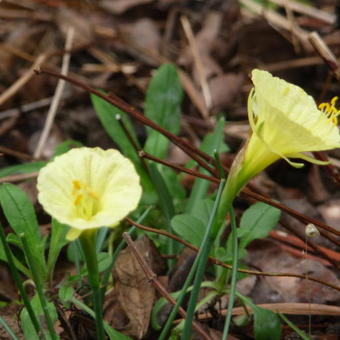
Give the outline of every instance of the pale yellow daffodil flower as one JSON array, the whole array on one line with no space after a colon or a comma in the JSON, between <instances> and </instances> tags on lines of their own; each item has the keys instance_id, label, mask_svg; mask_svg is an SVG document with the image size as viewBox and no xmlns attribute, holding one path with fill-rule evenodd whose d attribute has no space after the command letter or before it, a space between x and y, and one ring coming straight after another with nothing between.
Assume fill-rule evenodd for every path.
<instances>
[{"instance_id":1,"label":"pale yellow daffodil flower","mask_svg":"<svg viewBox=\"0 0 340 340\"><path fill-rule=\"evenodd\" d=\"M251 78L254 85L248 97L248 115L252 133L247 142L235 158L222 197L222 209L219 215L222 222L234 198L248 181L274 162L281 158L285 159L290 165L301 168L304 164L291 159L302 159L317 164L328 164L305 154L307 152L328 150L340 147L340 136L337 124L337 117L340 113L335 106L337 97L333 98L331 102L320 104L318 108L313 98L307 94L304 90L277 77L273 77L269 72L256 69L252 71Z\"/></svg>"},{"instance_id":2,"label":"pale yellow daffodil flower","mask_svg":"<svg viewBox=\"0 0 340 340\"><path fill-rule=\"evenodd\" d=\"M92 230L102 227L112 227L118 224L126 215L137 207L142 192L139 177L131 161L123 156L119 151L111 149L105 150L98 148L91 148L84 147L73 149L58 157L41 169L38 178L38 199L44 210L60 222L69 225L71 228L67 235L67 240L75 240L83 231Z\"/></svg>"}]
</instances>

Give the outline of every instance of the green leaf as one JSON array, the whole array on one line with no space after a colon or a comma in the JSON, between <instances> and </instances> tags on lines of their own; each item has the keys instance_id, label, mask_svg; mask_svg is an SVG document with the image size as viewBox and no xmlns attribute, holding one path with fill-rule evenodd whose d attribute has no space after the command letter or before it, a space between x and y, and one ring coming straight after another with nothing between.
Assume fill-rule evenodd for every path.
<instances>
[{"instance_id":1,"label":"green leaf","mask_svg":"<svg viewBox=\"0 0 340 340\"><path fill-rule=\"evenodd\" d=\"M20 318L21 324L25 339L39 340L38 334L36 332L30 318L25 306L20 314ZM39 300L38 295L35 295L31 301L31 304L35 314L36 314L38 320L43 320L45 319L43 311ZM53 323L55 323L58 319L58 315L55 307L53 303L47 301L47 309ZM46 339L51 339L51 337L46 329L42 328L44 335ZM45 325L45 321L41 322L40 321L40 325ZM56 337L59 339L59 336Z\"/></svg>"},{"instance_id":2,"label":"green leaf","mask_svg":"<svg viewBox=\"0 0 340 340\"><path fill-rule=\"evenodd\" d=\"M239 293L235 294L247 305L253 310L254 316L254 331L256 340L281 340L281 325L279 316L275 313L269 310L260 307L254 304L251 299Z\"/></svg>"},{"instance_id":3,"label":"green leaf","mask_svg":"<svg viewBox=\"0 0 340 340\"><path fill-rule=\"evenodd\" d=\"M0 177L4 177L16 174L23 174L30 173L38 171L48 163L44 161L37 161L39 162L34 162L21 164L12 166L6 167L0 170Z\"/></svg>"},{"instance_id":4,"label":"green leaf","mask_svg":"<svg viewBox=\"0 0 340 340\"><path fill-rule=\"evenodd\" d=\"M200 147L200 149L208 154L212 154L215 149L220 153L220 148L223 143L224 135L224 129L225 121L223 117L219 119L219 120L213 133L207 134L204 139ZM208 190L210 183L208 180L197 178L194 184L186 207L186 211L191 214L198 200L205 198L205 196ZM211 175L205 170L201 170L202 174ZM190 162L187 166L191 168L194 164Z\"/></svg>"},{"instance_id":5,"label":"green leaf","mask_svg":"<svg viewBox=\"0 0 340 340\"><path fill-rule=\"evenodd\" d=\"M168 64L164 64L157 70L151 80L146 94L145 111L146 116L162 127L175 134L178 134L180 127L180 117L181 105L183 97L183 92L175 66ZM158 132L149 128L148 129L148 136L144 148L145 151L159 158L165 159L168 149L169 143L168 139Z\"/></svg>"},{"instance_id":6,"label":"green leaf","mask_svg":"<svg viewBox=\"0 0 340 340\"><path fill-rule=\"evenodd\" d=\"M47 274L51 277L52 277L54 269L54 267L60 252L63 246L67 244L66 236L67 232L70 228L65 225L60 223L56 220L52 218L51 237L49 248L47 266Z\"/></svg>"},{"instance_id":7,"label":"green leaf","mask_svg":"<svg viewBox=\"0 0 340 340\"><path fill-rule=\"evenodd\" d=\"M105 252L100 252L102 253L97 254L98 262L98 270L100 273L104 271L110 266L111 262L111 256L109 253Z\"/></svg>"},{"instance_id":8,"label":"green leaf","mask_svg":"<svg viewBox=\"0 0 340 340\"><path fill-rule=\"evenodd\" d=\"M200 246L206 229L206 225L202 221L195 217L188 214L181 214L174 217L171 222L172 227L176 233L182 237L185 240L197 246Z\"/></svg>"},{"instance_id":9,"label":"green leaf","mask_svg":"<svg viewBox=\"0 0 340 340\"><path fill-rule=\"evenodd\" d=\"M25 234L28 244L39 268L39 273L45 280L46 276L46 267L44 255L44 250L45 242L41 237L33 205L25 193L20 189L14 185L7 183L0 185L0 204L8 221L12 228L18 236L21 234Z\"/></svg>"},{"instance_id":10,"label":"green leaf","mask_svg":"<svg viewBox=\"0 0 340 340\"><path fill-rule=\"evenodd\" d=\"M254 324L255 340L281 340L281 327L280 320L277 314L269 310L258 307L259 306L251 305L254 313Z\"/></svg>"},{"instance_id":11,"label":"green leaf","mask_svg":"<svg viewBox=\"0 0 340 340\"><path fill-rule=\"evenodd\" d=\"M211 199L207 199L198 201L196 205L192 214L183 214L177 215L171 220L171 224L174 231L184 239L189 242L197 246L200 246L202 241L209 221L209 217L212 211L214 203Z\"/></svg>"},{"instance_id":12,"label":"green leaf","mask_svg":"<svg viewBox=\"0 0 340 340\"><path fill-rule=\"evenodd\" d=\"M162 175L158 170L157 165L153 163L150 163L150 174L158 195L159 197L161 207L164 214L169 223L174 214L174 208L172 198L169 192L167 185L166 185Z\"/></svg>"},{"instance_id":13,"label":"green leaf","mask_svg":"<svg viewBox=\"0 0 340 340\"><path fill-rule=\"evenodd\" d=\"M165 166L158 164L158 168L160 171L162 175L167 187L170 194L174 199L176 198L182 200L185 198L185 190L181 182L180 183L179 175L172 169L166 166Z\"/></svg>"},{"instance_id":14,"label":"green leaf","mask_svg":"<svg viewBox=\"0 0 340 340\"><path fill-rule=\"evenodd\" d=\"M58 294L59 298L63 304L65 304L70 301L73 297L74 295L74 291L73 287L70 286L66 284L65 284L59 289Z\"/></svg>"},{"instance_id":15,"label":"green leaf","mask_svg":"<svg viewBox=\"0 0 340 340\"><path fill-rule=\"evenodd\" d=\"M277 224L281 215L281 211L278 209L261 202L256 203L246 210L242 216L240 223L240 226L238 230L238 234L240 241L240 248L244 248L253 240L266 237L269 233Z\"/></svg>"},{"instance_id":16,"label":"green leaf","mask_svg":"<svg viewBox=\"0 0 340 340\"><path fill-rule=\"evenodd\" d=\"M105 130L111 138L119 147L122 153L132 160L135 163L140 163L139 157L130 141L127 137L116 116L119 115L133 138L137 143L137 138L136 136L130 120L126 113L109 103L103 99L95 95L91 94L91 100L99 119Z\"/></svg>"}]
</instances>

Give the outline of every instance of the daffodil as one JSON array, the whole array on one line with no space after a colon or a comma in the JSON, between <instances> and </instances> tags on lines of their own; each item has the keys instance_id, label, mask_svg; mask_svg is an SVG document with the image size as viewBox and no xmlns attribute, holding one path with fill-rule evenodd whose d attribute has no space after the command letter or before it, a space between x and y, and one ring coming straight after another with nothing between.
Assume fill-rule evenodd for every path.
<instances>
[{"instance_id":1,"label":"daffodil","mask_svg":"<svg viewBox=\"0 0 340 340\"><path fill-rule=\"evenodd\" d=\"M327 150L340 147L340 137L339 130L336 124L338 112L335 108L335 101L331 104L321 104L319 109L312 98L304 90L277 77L273 77L269 72L258 70L253 70L252 79L254 86L250 93L248 100L248 117L253 132L245 151L243 169L248 175L253 176L281 157L295 167L302 167L303 163L292 162L289 158L300 158L320 165L320 161L308 156L304 152Z\"/></svg>"},{"instance_id":2,"label":"daffodil","mask_svg":"<svg viewBox=\"0 0 340 340\"><path fill-rule=\"evenodd\" d=\"M111 227L116 226L126 215L137 207L142 192L138 175L131 161L124 157L118 150L103 150L99 148L83 148L73 149L62 155L57 157L40 171L38 178L38 199L45 211L62 223L69 225L71 228L67 235L67 240L74 240L84 231L97 229L104 226Z\"/></svg>"},{"instance_id":3,"label":"daffodil","mask_svg":"<svg viewBox=\"0 0 340 340\"><path fill-rule=\"evenodd\" d=\"M328 150L340 147L340 136L337 124L337 117L340 113L335 107L337 96L329 103L324 103L317 106L313 98L299 87L277 77L273 77L269 72L255 69L252 73L252 81L254 85L248 97L248 115L252 133L248 141L236 157L231 168L222 198L220 220L222 221L234 198L248 181L271 164L281 158L285 159L291 166L302 167L303 163L291 159L302 159L317 164L328 164L305 154L307 152Z\"/></svg>"}]
</instances>

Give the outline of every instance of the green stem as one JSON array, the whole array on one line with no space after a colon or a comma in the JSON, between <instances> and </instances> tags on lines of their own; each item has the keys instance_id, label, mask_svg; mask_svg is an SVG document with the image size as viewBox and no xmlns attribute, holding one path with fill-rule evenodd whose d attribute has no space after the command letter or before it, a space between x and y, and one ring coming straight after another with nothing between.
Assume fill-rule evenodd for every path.
<instances>
[{"instance_id":1,"label":"green stem","mask_svg":"<svg viewBox=\"0 0 340 340\"><path fill-rule=\"evenodd\" d=\"M187 314L181 339L183 340L190 339L191 333L192 324L195 311L196 303L205 271L206 263L207 263L209 254L214 241L219 229L216 227L218 212L220 208L222 196L225 191L224 184L224 180L221 180L218 190L217 194L211 214L209 218L207 229L199 251L197 256L198 268L195 277L193 288L191 293L187 310Z\"/></svg>"},{"instance_id":2,"label":"green stem","mask_svg":"<svg viewBox=\"0 0 340 340\"><path fill-rule=\"evenodd\" d=\"M2 317L0 315L0 324L6 331L10 337L14 340L19 340L18 338L12 329Z\"/></svg>"},{"instance_id":3,"label":"green stem","mask_svg":"<svg viewBox=\"0 0 340 340\"><path fill-rule=\"evenodd\" d=\"M0 223L0 237L7 259L10 270L13 278L19 291L24 303L27 310L29 316L32 322L33 326L37 333L38 334L40 334L40 326L32 307L28 297L24 288L18 271L14 263L12 253L6 241L6 238L3 229L2 225Z\"/></svg>"},{"instance_id":4,"label":"green stem","mask_svg":"<svg viewBox=\"0 0 340 340\"><path fill-rule=\"evenodd\" d=\"M80 240L85 258L87 266L88 274L88 278L93 291L93 299L95 314L97 340L104 340L105 336L103 324L103 317L102 306L103 300L100 285L100 279L99 274L97 257L96 250L96 230L89 230L82 233L80 237Z\"/></svg>"},{"instance_id":5,"label":"green stem","mask_svg":"<svg viewBox=\"0 0 340 340\"><path fill-rule=\"evenodd\" d=\"M178 312L178 310L182 303L188 288L190 285L192 281L196 271L197 266L199 262L199 258L197 255L188 275L182 288L181 292L176 301L176 303L172 309L167 319L167 321L160 335L158 340L165 340L167 335L169 331L172 326L172 323L174 319Z\"/></svg>"},{"instance_id":6,"label":"green stem","mask_svg":"<svg viewBox=\"0 0 340 340\"><path fill-rule=\"evenodd\" d=\"M19 236L21 240L23 246L27 261L31 270L32 276L35 283L37 292L43 312L46 320L48 331L52 339L53 340L57 340L58 338L55 332L53 323L49 313L47 301L44 293L43 284L39 275L39 270L38 272L37 264L26 239L25 234L20 234Z\"/></svg>"},{"instance_id":7,"label":"green stem","mask_svg":"<svg viewBox=\"0 0 340 340\"><path fill-rule=\"evenodd\" d=\"M226 340L228 336L229 329L232 315L232 311L234 303L236 292L237 277L238 261L238 243L237 228L235 216L233 209L230 210L231 222L231 226L232 250L233 254L232 269L231 284L229 297L227 313L225 323L222 340Z\"/></svg>"}]
</instances>

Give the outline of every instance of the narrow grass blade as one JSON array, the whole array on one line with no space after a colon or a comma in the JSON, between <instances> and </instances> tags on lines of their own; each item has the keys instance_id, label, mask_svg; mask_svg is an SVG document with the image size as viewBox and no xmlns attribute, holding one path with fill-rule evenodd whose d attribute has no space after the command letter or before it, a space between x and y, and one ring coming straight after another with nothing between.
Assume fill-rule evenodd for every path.
<instances>
[{"instance_id":1,"label":"narrow grass blade","mask_svg":"<svg viewBox=\"0 0 340 340\"><path fill-rule=\"evenodd\" d=\"M226 340L228 336L230 324L231 323L232 311L235 299L236 291L237 278L238 262L238 243L237 228L234 210L231 207L230 211L231 221L231 228L232 248L233 258L232 265L231 284L228 304L228 308L223 333L222 340Z\"/></svg>"},{"instance_id":2,"label":"narrow grass blade","mask_svg":"<svg viewBox=\"0 0 340 340\"><path fill-rule=\"evenodd\" d=\"M189 302L187 310L187 314L181 339L183 340L190 339L191 333L192 324L197 300L202 281L203 281L205 270L208 259L209 254L216 235L212 234L213 229L216 229L215 224L215 219L221 198L225 182L226 181L222 180L219 185L217 194L212 211L210 216L209 221L205 235L200 249L197 256L198 258L198 267L195 278L192 292L191 293Z\"/></svg>"},{"instance_id":3,"label":"narrow grass blade","mask_svg":"<svg viewBox=\"0 0 340 340\"><path fill-rule=\"evenodd\" d=\"M12 329L2 317L0 315L0 325L2 325L2 326L6 331L10 337L14 340L19 340L19 339L16 335Z\"/></svg>"},{"instance_id":4,"label":"narrow grass blade","mask_svg":"<svg viewBox=\"0 0 340 340\"><path fill-rule=\"evenodd\" d=\"M33 310L29 299L24 288L22 283L22 279L20 278L19 273L14 263L13 259L13 255L11 251L6 242L6 240L2 225L0 223L0 238L3 245L3 247L7 257L7 261L13 278L22 298L30 318L34 327L34 328L39 335L40 331L40 326L35 314Z\"/></svg>"}]
</instances>

